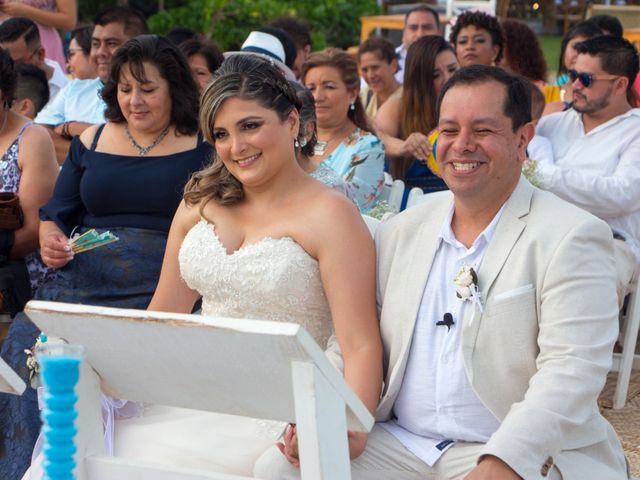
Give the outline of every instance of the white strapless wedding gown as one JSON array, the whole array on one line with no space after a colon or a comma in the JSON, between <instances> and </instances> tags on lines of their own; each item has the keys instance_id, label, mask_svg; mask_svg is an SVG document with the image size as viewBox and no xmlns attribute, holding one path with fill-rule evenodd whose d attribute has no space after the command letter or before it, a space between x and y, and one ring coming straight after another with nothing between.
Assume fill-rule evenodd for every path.
<instances>
[{"instance_id":1,"label":"white strapless wedding gown","mask_svg":"<svg viewBox=\"0 0 640 480\"><path fill-rule=\"evenodd\" d=\"M333 330L330 312L321 281L318 262L291 238L265 238L229 254L216 235L215 226L202 219L187 234L180 249L179 258L182 277L190 288L197 290L203 297L203 315L242 319L247 318L298 323L306 328L322 348L326 347ZM284 428L284 423L160 406L145 406L143 416L115 421L114 454L121 457L240 475L251 476L255 460L277 441Z\"/></svg>"}]
</instances>

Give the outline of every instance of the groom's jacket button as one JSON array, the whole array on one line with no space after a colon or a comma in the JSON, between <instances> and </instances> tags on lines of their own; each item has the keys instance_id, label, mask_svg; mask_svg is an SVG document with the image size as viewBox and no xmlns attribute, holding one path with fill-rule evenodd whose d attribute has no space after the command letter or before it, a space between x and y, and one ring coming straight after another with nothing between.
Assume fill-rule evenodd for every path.
<instances>
[{"instance_id":1,"label":"groom's jacket button","mask_svg":"<svg viewBox=\"0 0 640 480\"><path fill-rule=\"evenodd\" d=\"M543 477L547 476L554 462L552 457L548 457L544 464L543 465L540 472Z\"/></svg>"}]
</instances>

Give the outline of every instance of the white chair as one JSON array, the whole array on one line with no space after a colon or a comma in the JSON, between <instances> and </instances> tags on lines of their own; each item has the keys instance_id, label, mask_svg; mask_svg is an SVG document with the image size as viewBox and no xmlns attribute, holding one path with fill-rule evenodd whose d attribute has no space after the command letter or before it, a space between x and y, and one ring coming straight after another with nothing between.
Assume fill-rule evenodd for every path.
<instances>
[{"instance_id":1,"label":"white chair","mask_svg":"<svg viewBox=\"0 0 640 480\"><path fill-rule=\"evenodd\" d=\"M640 281L636 280L632 285L631 293L628 300L627 312L625 316L624 326L624 340L621 354L614 353L612 371L617 371L618 375L614 397L613 406L614 409L620 409L624 407L628 391L631 373L633 368L640 368L640 355L635 354L640 325Z\"/></svg>"},{"instance_id":2,"label":"white chair","mask_svg":"<svg viewBox=\"0 0 640 480\"><path fill-rule=\"evenodd\" d=\"M377 229L381 221L375 218L365 214L362 214L362 217L366 224L372 237L374 237Z\"/></svg>"},{"instance_id":3,"label":"white chair","mask_svg":"<svg viewBox=\"0 0 640 480\"><path fill-rule=\"evenodd\" d=\"M387 172L384 172L384 184L382 193L380 199L388 202L391 191L393 184L393 179L391 175Z\"/></svg>"},{"instance_id":4,"label":"white chair","mask_svg":"<svg viewBox=\"0 0 640 480\"><path fill-rule=\"evenodd\" d=\"M31 301L24 310L32 321L51 338L58 337L85 347L86 354L77 388L78 402L76 468L76 480L240 480L248 477L184 462L191 448L167 451L161 458L139 459L105 455L100 397L101 388L111 396L146 403L284 422L296 423L299 431L302 479L350 479L347 430L367 432L373 427L374 419L321 349L302 326L289 323L217 318L180 314ZM206 430L190 440L196 448L208 445ZM206 451L209 456L226 455L223 446Z\"/></svg>"},{"instance_id":5,"label":"white chair","mask_svg":"<svg viewBox=\"0 0 640 480\"><path fill-rule=\"evenodd\" d=\"M409 192L407 201L406 208L409 208L418 204L425 200L425 195L422 189L418 187L413 187Z\"/></svg>"},{"instance_id":6,"label":"white chair","mask_svg":"<svg viewBox=\"0 0 640 480\"><path fill-rule=\"evenodd\" d=\"M399 179L393 181L388 200L388 203L393 206L399 211L401 206L405 188L405 185L403 181Z\"/></svg>"}]
</instances>

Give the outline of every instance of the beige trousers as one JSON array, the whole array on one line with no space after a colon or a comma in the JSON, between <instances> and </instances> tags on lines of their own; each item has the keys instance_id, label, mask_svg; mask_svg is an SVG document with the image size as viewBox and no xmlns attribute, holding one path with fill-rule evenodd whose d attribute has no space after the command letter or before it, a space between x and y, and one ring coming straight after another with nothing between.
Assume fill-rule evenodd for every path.
<instances>
[{"instance_id":1,"label":"beige trousers","mask_svg":"<svg viewBox=\"0 0 640 480\"><path fill-rule=\"evenodd\" d=\"M351 463L353 480L462 480L475 466L484 444L459 442L446 451L433 467L429 467L403 446L395 437L376 424L370 434L365 452ZM300 480L300 470L289 463L276 447L272 447L259 458L254 468L254 477L265 480ZM549 480L562 480L561 475L554 466L549 474Z\"/></svg>"}]
</instances>

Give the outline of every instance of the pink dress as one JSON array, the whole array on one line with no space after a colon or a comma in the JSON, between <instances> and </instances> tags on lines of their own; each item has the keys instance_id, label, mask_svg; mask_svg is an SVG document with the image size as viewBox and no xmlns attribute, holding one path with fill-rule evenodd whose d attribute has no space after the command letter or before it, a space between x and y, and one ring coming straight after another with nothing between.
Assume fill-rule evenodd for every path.
<instances>
[{"instance_id":1,"label":"pink dress","mask_svg":"<svg viewBox=\"0 0 640 480\"><path fill-rule=\"evenodd\" d=\"M54 27L44 26L38 23L38 26L42 45L45 49L46 57L59 63L64 72L66 72L66 62L63 49L62 42L60 35ZM56 0L16 0L21 3L32 7L44 10L55 11L56 9Z\"/></svg>"}]
</instances>

